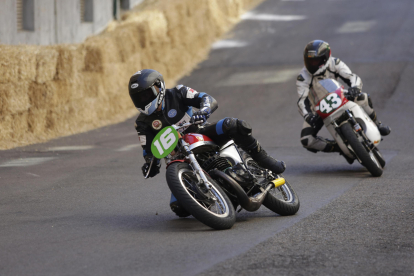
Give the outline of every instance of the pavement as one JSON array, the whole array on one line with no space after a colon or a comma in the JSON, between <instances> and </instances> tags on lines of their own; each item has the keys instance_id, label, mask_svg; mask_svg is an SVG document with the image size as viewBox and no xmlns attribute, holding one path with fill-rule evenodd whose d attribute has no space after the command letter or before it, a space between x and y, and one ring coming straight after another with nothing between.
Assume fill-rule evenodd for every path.
<instances>
[{"instance_id":1,"label":"pavement","mask_svg":"<svg viewBox=\"0 0 414 276\"><path fill-rule=\"evenodd\" d=\"M47 142L0 152L0 275L414 275L414 151L411 145L414 134L414 95L411 91L414 84L414 32L414 3L410 0L330 0L282 1L268 0L243 16L242 21L213 46L208 58L180 82L198 91L208 93L217 99L220 107L209 120L216 121L224 117L235 117L248 121L253 128L253 134L270 154L288 164L285 175L299 196L302 206L296 215L282 218L263 207L256 212L241 211L233 228L225 231L214 231L193 218L178 219L169 209L170 192L165 182L165 165L157 177L145 180L141 173L143 160L134 126L134 119L81 134L57 139ZM333 56L341 59L363 80L365 92L370 94L379 118L392 128L392 133L382 141L379 147L387 162L383 176L374 179L358 162L350 165L339 154L311 153L302 148L299 139L303 120L297 110L296 77L303 65L302 55L305 44L314 39L323 39L330 43ZM319 135L330 137L324 128Z\"/></svg>"}]
</instances>

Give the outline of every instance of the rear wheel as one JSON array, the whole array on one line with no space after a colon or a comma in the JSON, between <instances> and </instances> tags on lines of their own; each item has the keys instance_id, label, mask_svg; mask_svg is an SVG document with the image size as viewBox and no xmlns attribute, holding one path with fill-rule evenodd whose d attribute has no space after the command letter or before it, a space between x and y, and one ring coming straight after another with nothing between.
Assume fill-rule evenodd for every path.
<instances>
[{"instance_id":1,"label":"rear wheel","mask_svg":"<svg viewBox=\"0 0 414 276\"><path fill-rule=\"evenodd\" d=\"M382 175L383 171L382 166L378 160L374 152L375 148L372 150L367 150L362 143L358 138L358 134L354 131L352 127L349 123L346 123L341 126L341 130L343 135L349 144L352 148L354 152L361 161L362 165L366 167L372 176L378 177ZM384 163L385 166L385 160Z\"/></svg>"},{"instance_id":2,"label":"rear wheel","mask_svg":"<svg viewBox=\"0 0 414 276\"><path fill-rule=\"evenodd\" d=\"M196 187L197 178L193 173L193 171L188 163L173 163L168 167L166 175L168 185L171 191L181 205L198 220L208 226L218 230L229 229L234 225L236 219L234 208L230 200L217 183L207 175L208 180L212 186L211 191L205 191L205 194ZM205 197L206 193L210 198Z\"/></svg>"},{"instance_id":3,"label":"rear wheel","mask_svg":"<svg viewBox=\"0 0 414 276\"><path fill-rule=\"evenodd\" d=\"M297 195L287 180L285 178L286 182L284 185L271 189L268 193L263 203L264 206L276 213L282 216L287 216L296 214L300 207L300 203Z\"/></svg>"},{"instance_id":4,"label":"rear wheel","mask_svg":"<svg viewBox=\"0 0 414 276\"><path fill-rule=\"evenodd\" d=\"M291 186L287 180L285 184L270 190L263 201L263 205L272 211L278 214L283 216L287 216L296 214L300 207L299 199L296 193ZM264 169L259 166L247 153L244 153L244 158L249 170L254 172L260 170L264 171Z\"/></svg>"}]
</instances>

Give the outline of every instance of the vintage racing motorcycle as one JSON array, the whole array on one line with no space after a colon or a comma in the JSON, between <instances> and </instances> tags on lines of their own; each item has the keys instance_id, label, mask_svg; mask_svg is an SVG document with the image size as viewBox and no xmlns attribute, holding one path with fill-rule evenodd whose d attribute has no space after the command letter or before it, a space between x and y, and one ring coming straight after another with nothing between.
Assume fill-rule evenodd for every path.
<instances>
[{"instance_id":1,"label":"vintage racing motorcycle","mask_svg":"<svg viewBox=\"0 0 414 276\"><path fill-rule=\"evenodd\" d=\"M154 156L159 159L165 158L167 166L166 176L168 185L172 193L183 207L195 218L206 225L218 230L231 228L235 224L237 206L251 212L258 210L262 204L269 209L282 216L293 215L298 211L300 205L298 197L286 179L281 175L274 175L271 171L261 168L247 153L240 150L232 140L220 147L208 137L197 133L189 133L184 135L178 131L197 123L186 123L179 126L174 125L163 128L153 140L151 150Z\"/></svg>"},{"instance_id":2,"label":"vintage racing motorcycle","mask_svg":"<svg viewBox=\"0 0 414 276\"><path fill-rule=\"evenodd\" d=\"M377 147L381 141L381 135L376 125L367 114L362 107L352 101L349 101L344 95L346 91L336 80L330 79L326 79L318 81L309 92L309 98L315 108L316 113L323 119L324 124L335 140L338 144L344 156L351 165L356 158L373 176L381 176L386 162Z\"/></svg>"}]
</instances>

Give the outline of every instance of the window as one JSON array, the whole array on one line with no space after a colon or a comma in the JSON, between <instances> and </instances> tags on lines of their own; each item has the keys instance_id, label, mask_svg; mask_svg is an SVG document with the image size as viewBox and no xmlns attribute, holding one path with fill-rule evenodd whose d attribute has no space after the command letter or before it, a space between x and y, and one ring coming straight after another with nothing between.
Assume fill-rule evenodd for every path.
<instances>
[{"instance_id":1,"label":"window","mask_svg":"<svg viewBox=\"0 0 414 276\"><path fill-rule=\"evenodd\" d=\"M80 0L80 6L81 22L93 22L93 0Z\"/></svg>"},{"instance_id":2,"label":"window","mask_svg":"<svg viewBox=\"0 0 414 276\"><path fill-rule=\"evenodd\" d=\"M129 10L130 8L130 0L120 0L121 4L121 9L124 10Z\"/></svg>"},{"instance_id":3,"label":"window","mask_svg":"<svg viewBox=\"0 0 414 276\"><path fill-rule=\"evenodd\" d=\"M34 0L17 0L16 4L17 12L17 27L18 31L33 31L35 30L34 21Z\"/></svg>"}]
</instances>

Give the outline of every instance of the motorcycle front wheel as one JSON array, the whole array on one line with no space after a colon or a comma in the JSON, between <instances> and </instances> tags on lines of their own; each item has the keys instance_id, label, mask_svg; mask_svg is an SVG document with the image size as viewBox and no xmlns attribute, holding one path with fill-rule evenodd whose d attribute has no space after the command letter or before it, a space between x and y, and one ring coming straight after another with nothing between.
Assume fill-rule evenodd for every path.
<instances>
[{"instance_id":1,"label":"motorcycle front wheel","mask_svg":"<svg viewBox=\"0 0 414 276\"><path fill-rule=\"evenodd\" d=\"M206 176L212 187L209 191L203 191L208 194L210 198L208 198L196 186L197 182L197 178L194 174L192 169L188 163L172 163L167 169L166 176L168 185L171 191L181 205L195 218L206 225L217 230L222 230L231 228L234 224L236 219L234 208L230 200L217 183L206 174Z\"/></svg>"},{"instance_id":2,"label":"motorcycle front wheel","mask_svg":"<svg viewBox=\"0 0 414 276\"><path fill-rule=\"evenodd\" d=\"M341 132L352 148L354 152L358 157L361 161L362 165L364 165L371 174L372 176L377 177L381 176L383 172L383 169L381 164L378 160L373 150L368 151L364 146L359 140L357 134L349 123L346 123L341 126ZM383 161L384 166L386 161Z\"/></svg>"}]
</instances>

